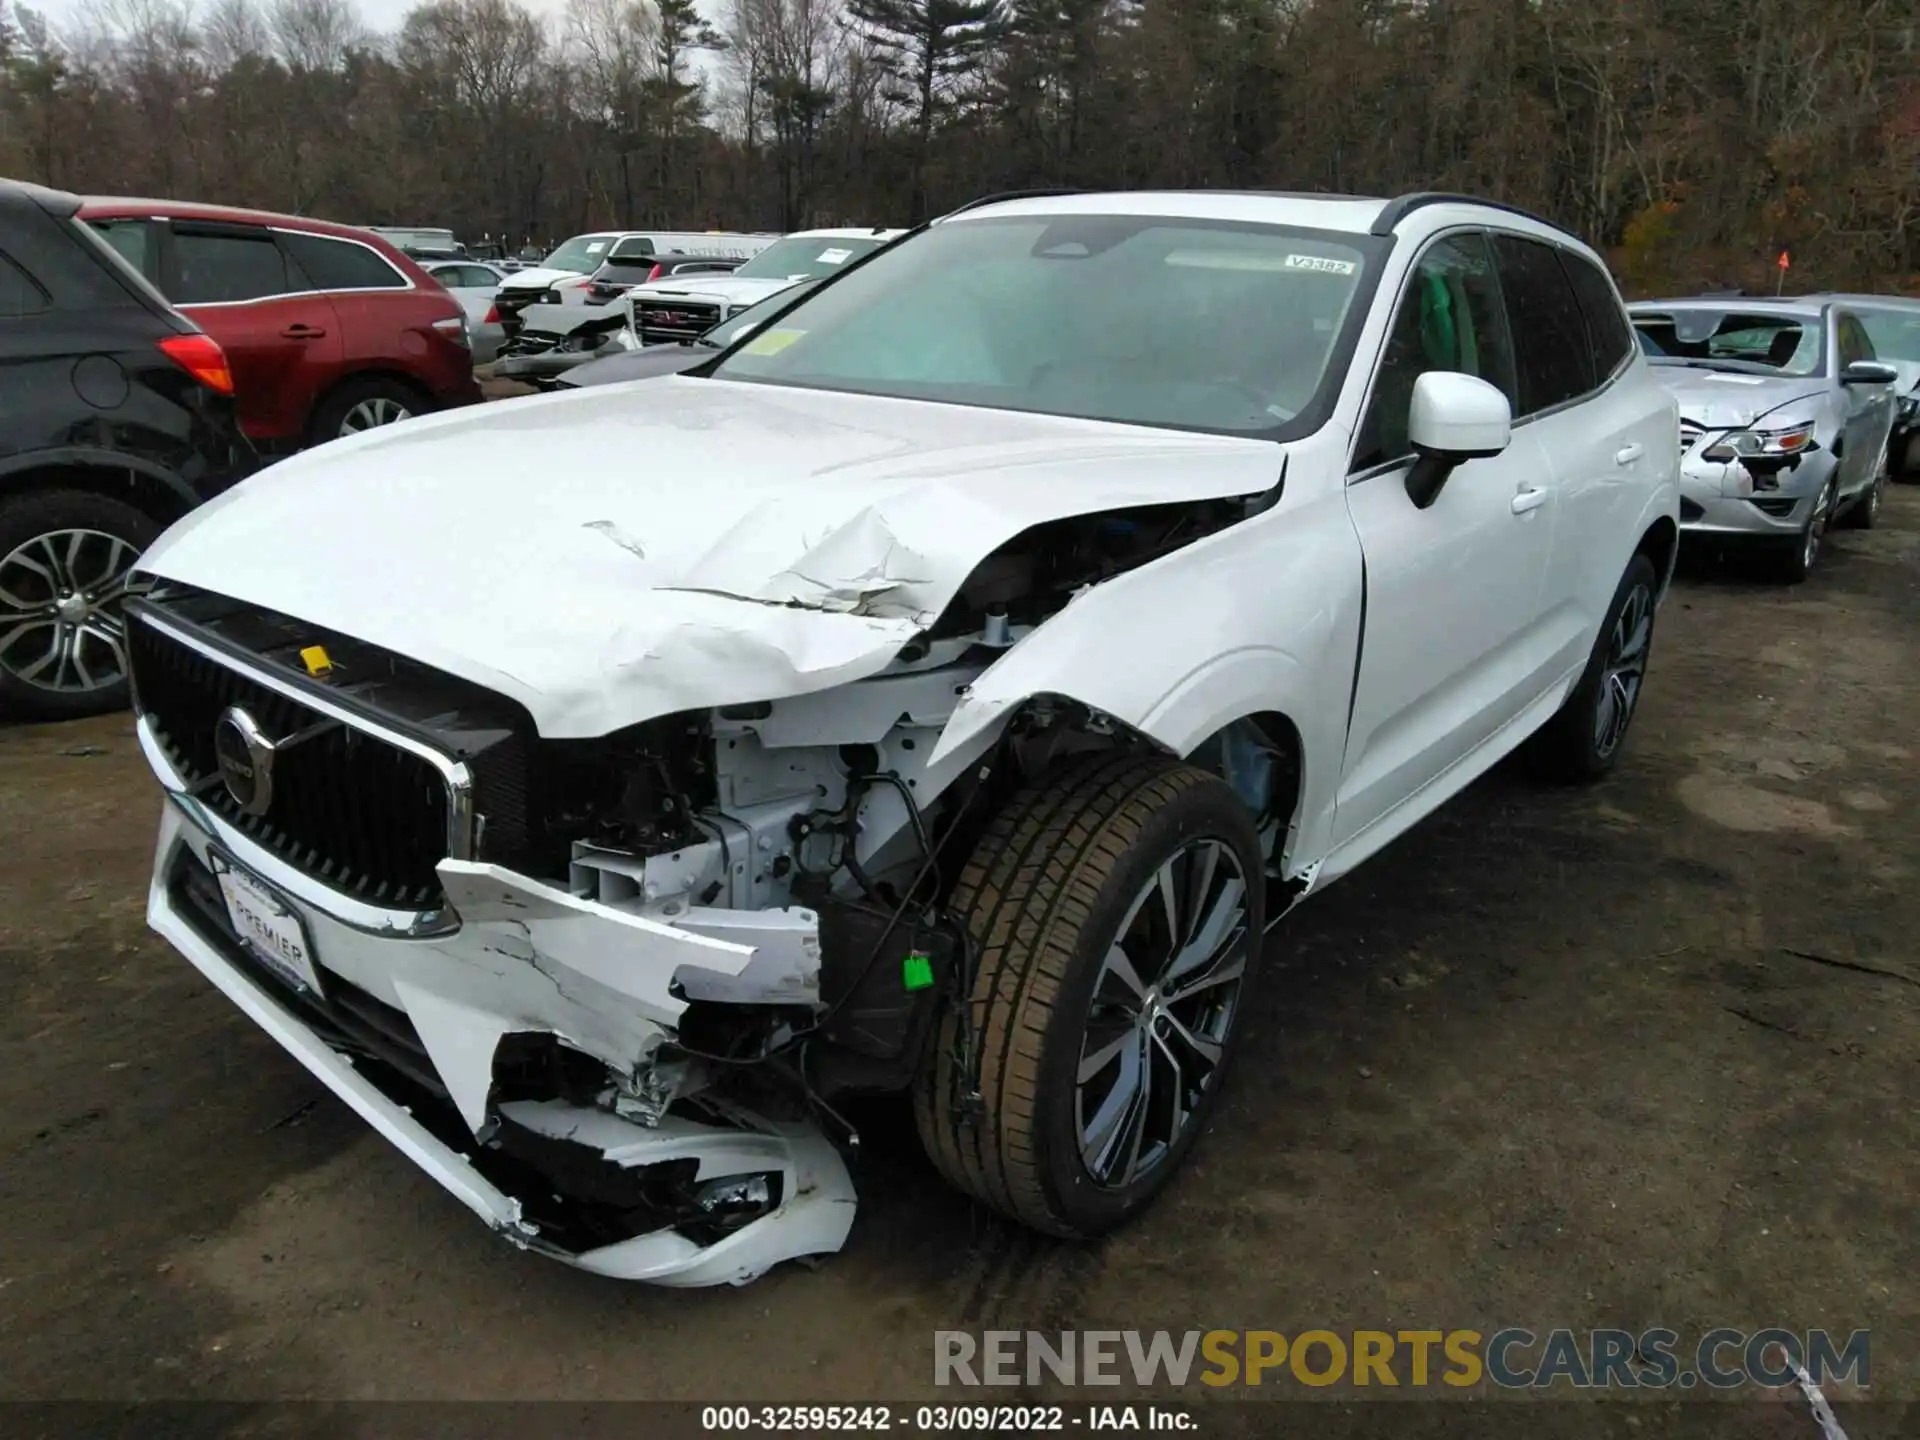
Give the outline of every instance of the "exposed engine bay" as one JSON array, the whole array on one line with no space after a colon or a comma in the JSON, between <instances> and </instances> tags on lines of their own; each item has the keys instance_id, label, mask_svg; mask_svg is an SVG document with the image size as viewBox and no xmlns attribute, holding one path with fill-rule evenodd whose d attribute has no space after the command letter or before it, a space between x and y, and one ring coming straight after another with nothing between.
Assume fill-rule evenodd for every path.
<instances>
[{"instance_id":1,"label":"exposed engine bay","mask_svg":"<svg viewBox=\"0 0 1920 1440\"><path fill-rule=\"evenodd\" d=\"M941 908L986 819L1009 792L1068 753L1137 743L1122 729L1069 702L1033 704L1013 720L994 753L956 773L932 773L927 760L961 697L1002 653L1091 585L1168 553L1247 514L1246 502L1226 501L1078 517L1034 528L978 566L947 611L882 674L832 691L657 720L604 741L553 744L547 836L536 848L552 866L566 843L565 883L572 894L700 933L732 933L745 912L810 918L766 925L752 963L733 976L682 968L674 991L690 1003L677 1041L664 1048L654 1095L670 1099L726 1077L726 1069L792 1055L794 1084L814 1101L848 1090L898 1090L912 1076L936 1006L963 993L965 940ZM1277 748L1251 724L1218 738L1205 757L1247 793L1257 814L1276 787ZM1276 822L1261 814L1270 842Z\"/></svg>"}]
</instances>

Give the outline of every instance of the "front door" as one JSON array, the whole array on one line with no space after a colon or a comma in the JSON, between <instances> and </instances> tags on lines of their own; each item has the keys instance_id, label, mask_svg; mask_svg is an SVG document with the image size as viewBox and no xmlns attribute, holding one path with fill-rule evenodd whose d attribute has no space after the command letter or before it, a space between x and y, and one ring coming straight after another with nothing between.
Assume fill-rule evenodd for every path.
<instances>
[{"instance_id":1,"label":"front door","mask_svg":"<svg viewBox=\"0 0 1920 1440\"><path fill-rule=\"evenodd\" d=\"M1532 426L1517 427L1506 453L1460 465L1429 509L1415 508L1403 483L1413 460L1407 428L1413 382L1427 370L1470 373L1518 397L1514 349L1487 241L1479 232L1458 232L1435 240L1419 258L1402 294L1356 442L1347 503L1365 557L1365 619L1343 771L1335 817L1335 845L1350 841L1443 775L1521 711L1540 690L1550 648L1537 631L1555 517L1554 472Z\"/></svg>"}]
</instances>

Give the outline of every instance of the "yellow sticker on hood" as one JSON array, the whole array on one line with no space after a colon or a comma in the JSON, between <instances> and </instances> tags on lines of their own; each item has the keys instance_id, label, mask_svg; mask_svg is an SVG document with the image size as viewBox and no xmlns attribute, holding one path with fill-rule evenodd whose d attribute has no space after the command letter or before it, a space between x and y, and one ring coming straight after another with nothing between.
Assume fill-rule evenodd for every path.
<instances>
[{"instance_id":1,"label":"yellow sticker on hood","mask_svg":"<svg viewBox=\"0 0 1920 1440\"><path fill-rule=\"evenodd\" d=\"M768 331L752 339L742 350L743 355L770 356L780 353L803 337L806 331L791 329L778 329Z\"/></svg>"}]
</instances>

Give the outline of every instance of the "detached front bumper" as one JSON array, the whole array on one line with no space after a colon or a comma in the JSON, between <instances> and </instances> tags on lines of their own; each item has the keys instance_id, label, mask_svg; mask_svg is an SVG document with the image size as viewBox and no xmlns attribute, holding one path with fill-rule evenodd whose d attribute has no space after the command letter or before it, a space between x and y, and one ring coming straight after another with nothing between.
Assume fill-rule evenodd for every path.
<instances>
[{"instance_id":1,"label":"detached front bumper","mask_svg":"<svg viewBox=\"0 0 1920 1440\"><path fill-rule=\"evenodd\" d=\"M508 1241L606 1276L680 1286L747 1282L782 1260L837 1251L850 1230L856 1199L843 1160L811 1121L774 1121L702 1095L697 1119L673 1110L644 1125L578 1096L517 1094L497 1067L514 1042L543 1041L615 1076L643 1077L684 1007L669 985L682 968L737 976L761 950L612 909L493 867L448 860L441 869L451 907L443 922L410 930L352 903L323 908L301 893L300 877L169 779L172 765L142 723L142 746L167 790L148 905L148 922L265 1031L392 1143ZM216 870L247 874L298 920L319 989L297 985L263 962L235 931ZM689 1198L728 1189L732 1176L759 1202L757 1215L731 1229Z\"/></svg>"},{"instance_id":2,"label":"detached front bumper","mask_svg":"<svg viewBox=\"0 0 1920 1440\"><path fill-rule=\"evenodd\" d=\"M1836 463L1831 452L1819 451L1803 454L1792 468L1783 468L1771 476L1758 476L1739 460L1723 462L1705 460L1697 449L1683 457L1680 479L1682 530L1687 533L1735 538L1792 538L1800 533Z\"/></svg>"}]
</instances>

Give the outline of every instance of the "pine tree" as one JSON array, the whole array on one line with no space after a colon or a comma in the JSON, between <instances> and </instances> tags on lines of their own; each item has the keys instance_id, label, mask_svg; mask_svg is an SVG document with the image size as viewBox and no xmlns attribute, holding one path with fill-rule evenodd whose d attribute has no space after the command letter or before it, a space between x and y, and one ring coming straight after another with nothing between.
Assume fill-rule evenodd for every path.
<instances>
[{"instance_id":1,"label":"pine tree","mask_svg":"<svg viewBox=\"0 0 1920 1440\"><path fill-rule=\"evenodd\" d=\"M1001 0L848 0L848 14L876 52L896 85L885 94L887 99L910 107L914 142L911 217L916 223L926 217L925 169L937 116L980 72L984 59L1008 31L1008 20Z\"/></svg>"}]
</instances>

